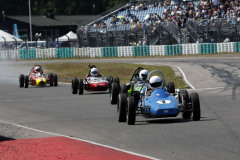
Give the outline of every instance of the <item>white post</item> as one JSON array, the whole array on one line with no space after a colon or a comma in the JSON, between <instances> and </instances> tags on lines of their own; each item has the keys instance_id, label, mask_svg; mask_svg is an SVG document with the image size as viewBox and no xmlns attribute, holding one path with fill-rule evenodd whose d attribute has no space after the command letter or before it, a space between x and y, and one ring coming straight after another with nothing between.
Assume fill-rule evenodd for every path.
<instances>
[{"instance_id":1,"label":"white post","mask_svg":"<svg viewBox=\"0 0 240 160\"><path fill-rule=\"evenodd\" d=\"M29 17L30 31L30 41L32 41L32 30L31 17L31 4L30 0L29 1Z\"/></svg>"}]
</instances>

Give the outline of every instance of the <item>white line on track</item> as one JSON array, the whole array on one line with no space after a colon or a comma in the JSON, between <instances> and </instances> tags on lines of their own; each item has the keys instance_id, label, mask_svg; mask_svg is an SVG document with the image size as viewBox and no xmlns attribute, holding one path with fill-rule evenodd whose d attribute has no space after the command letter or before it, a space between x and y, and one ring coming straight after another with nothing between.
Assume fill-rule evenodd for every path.
<instances>
[{"instance_id":1,"label":"white line on track","mask_svg":"<svg viewBox=\"0 0 240 160\"><path fill-rule=\"evenodd\" d=\"M69 98L73 98L71 97L44 97L42 98L28 99L10 99L0 100L1 101L13 102L16 101L30 101L39 99L44 100L51 100L58 99Z\"/></svg>"},{"instance_id":2,"label":"white line on track","mask_svg":"<svg viewBox=\"0 0 240 160\"><path fill-rule=\"evenodd\" d=\"M55 133L51 132L44 131L28 127L14 123L6 121L0 120L0 122L9 124L19 127L30 130L42 133L49 134L51 135L64 137L69 138L76 140L77 140L89 143L100 146L112 149L123 152L138 156L154 160L162 160L157 158L156 158L140 154L136 153L121 149L106 145L98 143L95 142L82 139L69 136Z\"/></svg>"},{"instance_id":3,"label":"white line on track","mask_svg":"<svg viewBox=\"0 0 240 160\"><path fill-rule=\"evenodd\" d=\"M187 79L185 75L185 74L180 67L177 66L173 66L176 68L180 71L182 75L185 82L194 90L195 90L195 88Z\"/></svg>"},{"instance_id":4,"label":"white line on track","mask_svg":"<svg viewBox=\"0 0 240 160\"><path fill-rule=\"evenodd\" d=\"M197 89L190 83L186 77L186 75L185 74L179 66L174 66L176 68L180 71L183 77L183 80L192 88L187 90L191 90L199 91L206 90L214 90L219 89L223 89L226 87L220 87L206 88L201 88ZM150 64L146 62L143 64L151 65L156 65L151 63L152 64ZM170 65L164 64L162 65L172 67L174 67ZM137 64L141 64L143 63L135 63Z\"/></svg>"}]
</instances>

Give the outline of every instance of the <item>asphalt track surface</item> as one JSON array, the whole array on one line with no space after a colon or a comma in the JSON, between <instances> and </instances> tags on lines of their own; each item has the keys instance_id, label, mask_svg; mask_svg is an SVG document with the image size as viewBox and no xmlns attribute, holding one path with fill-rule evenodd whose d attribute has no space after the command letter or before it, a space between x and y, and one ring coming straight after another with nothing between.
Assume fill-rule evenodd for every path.
<instances>
[{"instance_id":1,"label":"asphalt track surface","mask_svg":"<svg viewBox=\"0 0 240 160\"><path fill-rule=\"evenodd\" d=\"M169 65L174 67L178 74L182 73L191 87L194 88L188 92L198 92L200 99L202 116L200 121L183 120L180 115L174 118L152 119L145 119L141 117L137 117L136 125L132 126L122 123L117 123L117 116L116 105L110 105L109 93L98 93L84 92L83 96L75 95L71 95L70 84L61 84L57 87L50 87L40 88L30 87L27 89L18 87L18 77L20 73L28 74L30 67L18 65L22 62L0 62L0 139L0 145L12 139L28 139L50 137L68 136L77 140L85 140L144 155L158 159L167 160L217 160L236 160L240 159L240 69L240 57L235 57L205 58L197 57L195 58L171 58L125 59L69 60L74 63L87 62L87 63L112 62L116 63L120 62L159 65ZM32 62L23 62L31 66ZM37 64L43 63L38 60ZM46 63L53 63L49 61Z\"/></svg>"}]
</instances>

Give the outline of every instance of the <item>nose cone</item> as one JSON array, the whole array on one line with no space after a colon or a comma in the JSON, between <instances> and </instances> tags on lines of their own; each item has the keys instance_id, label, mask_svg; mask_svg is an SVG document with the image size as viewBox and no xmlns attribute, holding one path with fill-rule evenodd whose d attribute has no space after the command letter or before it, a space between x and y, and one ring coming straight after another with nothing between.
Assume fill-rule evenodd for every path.
<instances>
[{"instance_id":1,"label":"nose cone","mask_svg":"<svg viewBox=\"0 0 240 160\"><path fill-rule=\"evenodd\" d=\"M45 86L47 82L48 81L44 78L40 79L36 79L36 85L39 86Z\"/></svg>"}]
</instances>

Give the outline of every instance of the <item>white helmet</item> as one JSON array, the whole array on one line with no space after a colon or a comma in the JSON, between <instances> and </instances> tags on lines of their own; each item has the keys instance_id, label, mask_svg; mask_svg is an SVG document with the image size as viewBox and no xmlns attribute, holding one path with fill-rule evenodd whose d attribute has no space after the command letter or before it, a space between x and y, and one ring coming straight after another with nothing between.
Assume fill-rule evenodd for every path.
<instances>
[{"instance_id":1,"label":"white helmet","mask_svg":"<svg viewBox=\"0 0 240 160\"><path fill-rule=\"evenodd\" d=\"M98 76L98 69L96 68L92 68L90 72L92 74L90 75L94 77Z\"/></svg>"},{"instance_id":2,"label":"white helmet","mask_svg":"<svg viewBox=\"0 0 240 160\"><path fill-rule=\"evenodd\" d=\"M35 66L34 69L36 73L40 72L41 70L42 69L38 66Z\"/></svg>"},{"instance_id":3,"label":"white helmet","mask_svg":"<svg viewBox=\"0 0 240 160\"><path fill-rule=\"evenodd\" d=\"M146 80L147 77L149 73L147 70L141 70L139 74L140 81L141 80Z\"/></svg>"},{"instance_id":4,"label":"white helmet","mask_svg":"<svg viewBox=\"0 0 240 160\"><path fill-rule=\"evenodd\" d=\"M162 82L161 83L161 78L158 76L152 76L150 79L149 84L150 82L151 89L155 89L161 86Z\"/></svg>"}]
</instances>

